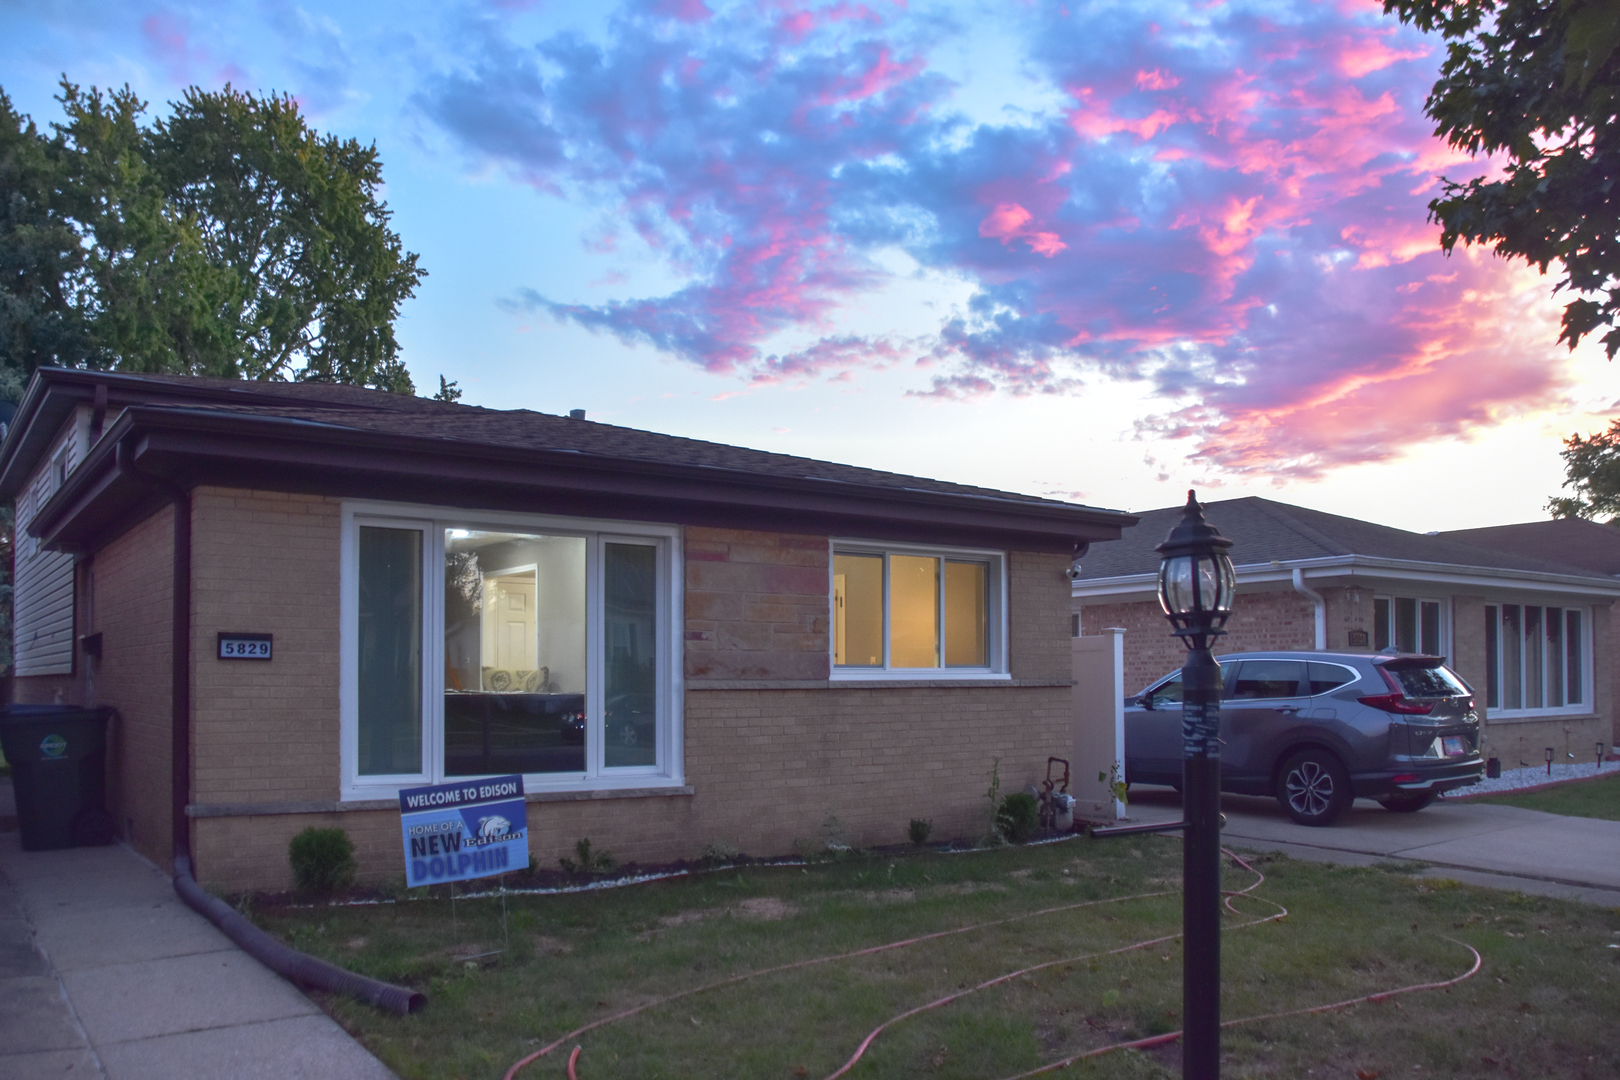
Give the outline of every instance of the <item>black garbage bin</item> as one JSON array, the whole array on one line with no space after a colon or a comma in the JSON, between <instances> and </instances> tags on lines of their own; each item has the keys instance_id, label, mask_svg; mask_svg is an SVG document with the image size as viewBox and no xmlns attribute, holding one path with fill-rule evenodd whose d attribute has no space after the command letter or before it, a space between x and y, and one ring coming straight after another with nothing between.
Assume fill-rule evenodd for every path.
<instances>
[{"instance_id":1,"label":"black garbage bin","mask_svg":"<svg viewBox=\"0 0 1620 1080\"><path fill-rule=\"evenodd\" d=\"M32 852L112 842L112 823L105 810L105 760L106 730L110 709L62 705L13 705L0 709L0 747L12 769L21 847Z\"/></svg>"}]
</instances>

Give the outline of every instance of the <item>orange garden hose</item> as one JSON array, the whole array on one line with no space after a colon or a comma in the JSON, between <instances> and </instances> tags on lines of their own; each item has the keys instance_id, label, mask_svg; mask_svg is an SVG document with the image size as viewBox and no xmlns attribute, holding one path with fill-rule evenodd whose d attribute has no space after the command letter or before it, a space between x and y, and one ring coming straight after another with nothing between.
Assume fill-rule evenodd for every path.
<instances>
[{"instance_id":1,"label":"orange garden hose","mask_svg":"<svg viewBox=\"0 0 1620 1080\"><path fill-rule=\"evenodd\" d=\"M669 995L584 1025L512 1064L502 1080L514 1080L519 1071L565 1043L593 1029L615 1023L662 1004L770 974L889 951L972 931L1093 906L1168 895L1170 890L1072 904L943 931L845 953L793 962L739 975ZM1113 949L1045 962L1005 974L900 1013L871 1031L842 1066L825 1080L844 1078L883 1031L910 1018L1040 970L1137 950L1181 938L1178 933L1148 939ZM1363 1003L1376 1003L1401 994L1449 987L1472 977L1482 966L1482 957L1473 947L1449 937L1444 938L1469 950L1474 959L1470 970L1449 980L1411 985L1327 1004L1224 1021L1222 1028L1279 1018L1335 1011ZM1177 1041L1184 1033L1177 1031L1140 1039L1103 1046L1047 1064L1006 1080L1023 1080L1061 1069L1080 1061L1124 1049L1143 1049ZM1248 896L1266 877L1228 849L1222 852L1257 878L1245 889L1226 892L1225 906L1236 915L1242 914L1232 901ZM1287 908L1260 897L1251 897L1275 907L1277 912L1231 927L1240 929L1286 918ZM567 1062L567 1080L578 1080L576 1066L583 1047L576 1045Z\"/></svg>"}]
</instances>

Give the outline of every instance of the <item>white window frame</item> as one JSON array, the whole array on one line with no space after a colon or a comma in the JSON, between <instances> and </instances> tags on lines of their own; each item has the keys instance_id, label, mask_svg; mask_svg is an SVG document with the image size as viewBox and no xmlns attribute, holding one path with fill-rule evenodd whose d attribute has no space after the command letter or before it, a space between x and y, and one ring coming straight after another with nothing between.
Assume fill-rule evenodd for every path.
<instances>
[{"instance_id":1,"label":"white window frame","mask_svg":"<svg viewBox=\"0 0 1620 1080\"><path fill-rule=\"evenodd\" d=\"M1422 607L1425 603L1438 605L1438 623L1439 645L1437 655L1451 659L1453 646L1452 607L1449 599L1443 597L1387 593L1376 593L1374 597L1374 615L1376 619L1377 601L1386 601L1389 605L1389 622L1385 628L1391 648L1396 645L1396 610L1395 605L1398 600L1412 600L1416 605L1418 647L1421 652L1422 620ZM1377 630L1375 626L1372 647L1376 650Z\"/></svg>"},{"instance_id":2,"label":"white window frame","mask_svg":"<svg viewBox=\"0 0 1620 1080\"><path fill-rule=\"evenodd\" d=\"M1010 679L1008 659L1008 590L1006 553L1000 550L885 543L866 540L834 538L829 543L828 578L828 656L831 681L920 681ZM841 666L836 664L836 611L834 607L834 558L841 554L878 556L911 555L953 560L988 563L986 613L989 665L982 667L895 668L890 666L888 573L885 559L883 610L884 666Z\"/></svg>"},{"instance_id":3,"label":"white window frame","mask_svg":"<svg viewBox=\"0 0 1620 1080\"><path fill-rule=\"evenodd\" d=\"M603 791L685 786L682 651L682 547L679 527L580 518L350 500L342 506L340 573L340 720L341 797L344 802L397 797L399 788L445 782L443 759L444 660L443 607L445 530L456 529L527 532L586 537L586 767L583 772L526 774L525 791ZM359 774L358 595L358 530L362 526L420 530L423 534L422 673L423 731L421 772L383 776ZM639 544L656 547L660 679L655 693L658 722L656 765L607 768L603 765L604 623L603 549L607 543Z\"/></svg>"},{"instance_id":4,"label":"white window frame","mask_svg":"<svg viewBox=\"0 0 1620 1080\"><path fill-rule=\"evenodd\" d=\"M1491 631L1495 636L1496 672L1486 671L1484 693L1479 695L1479 704L1486 707L1489 717L1497 719L1532 719L1587 715L1596 713L1595 700L1593 641L1593 612L1590 606L1536 600L1490 599L1483 606L1496 612ZM1507 605L1520 608L1520 633L1523 633L1523 608L1540 607L1543 628L1539 638L1543 651L1542 690L1545 699L1547 680L1545 613L1548 608L1558 608L1564 621L1564 646L1567 656L1567 612L1574 610L1581 614L1581 676L1584 701L1551 708L1545 705L1529 708L1508 709L1501 704L1505 699L1503 673L1502 611ZM1521 648L1519 680L1522 692L1525 674L1525 658ZM1487 704L1493 692L1498 703L1495 707ZM1567 665L1562 672L1567 697ZM1494 675L1495 685L1490 685Z\"/></svg>"}]
</instances>

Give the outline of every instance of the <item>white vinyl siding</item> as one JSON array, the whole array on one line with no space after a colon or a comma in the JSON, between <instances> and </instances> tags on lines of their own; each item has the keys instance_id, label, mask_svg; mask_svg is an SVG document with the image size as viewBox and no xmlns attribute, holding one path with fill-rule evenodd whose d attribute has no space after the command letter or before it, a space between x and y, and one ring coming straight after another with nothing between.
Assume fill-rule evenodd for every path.
<instances>
[{"instance_id":1,"label":"white vinyl siding","mask_svg":"<svg viewBox=\"0 0 1620 1080\"><path fill-rule=\"evenodd\" d=\"M73 580L75 560L71 554L45 551L26 529L30 521L82 458L82 424L72 421L17 499L15 508L14 649L14 673L19 676L72 674L74 655Z\"/></svg>"}]
</instances>

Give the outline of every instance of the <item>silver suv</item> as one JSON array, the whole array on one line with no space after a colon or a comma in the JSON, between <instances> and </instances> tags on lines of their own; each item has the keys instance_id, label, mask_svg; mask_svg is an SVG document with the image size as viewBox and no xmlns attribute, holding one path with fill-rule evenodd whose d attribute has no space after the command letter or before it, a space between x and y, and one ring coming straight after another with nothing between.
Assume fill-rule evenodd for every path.
<instances>
[{"instance_id":1,"label":"silver suv","mask_svg":"<svg viewBox=\"0 0 1620 1080\"><path fill-rule=\"evenodd\" d=\"M1347 811L1355 797L1372 797L1394 812L1416 812L1444 791L1477 783L1481 776L1480 727L1472 690L1435 655L1310 652L1233 653L1219 658L1223 680L1221 732L1222 789L1232 793L1274 795L1296 823L1317 826L1332 824ZM1125 702L1126 782L1182 785L1181 673L1177 670Z\"/></svg>"}]
</instances>

